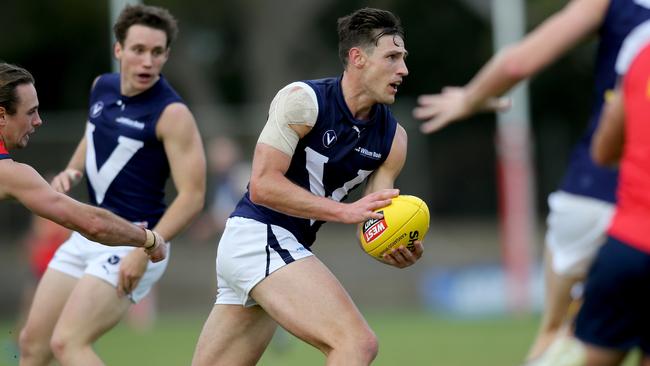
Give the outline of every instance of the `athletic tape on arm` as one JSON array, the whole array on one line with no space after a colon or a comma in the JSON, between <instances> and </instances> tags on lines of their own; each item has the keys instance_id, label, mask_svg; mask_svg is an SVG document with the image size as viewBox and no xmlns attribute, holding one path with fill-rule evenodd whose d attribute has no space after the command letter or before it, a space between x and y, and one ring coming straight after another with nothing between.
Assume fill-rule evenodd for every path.
<instances>
[{"instance_id":1,"label":"athletic tape on arm","mask_svg":"<svg viewBox=\"0 0 650 366\"><path fill-rule=\"evenodd\" d=\"M259 137L258 143L263 143L274 147L292 157L300 137L296 131L289 126L292 125L299 125L313 127L318 117L318 106L316 94L310 86L303 82L295 82L286 86L277 93L270 106L268 120Z\"/></svg>"}]
</instances>

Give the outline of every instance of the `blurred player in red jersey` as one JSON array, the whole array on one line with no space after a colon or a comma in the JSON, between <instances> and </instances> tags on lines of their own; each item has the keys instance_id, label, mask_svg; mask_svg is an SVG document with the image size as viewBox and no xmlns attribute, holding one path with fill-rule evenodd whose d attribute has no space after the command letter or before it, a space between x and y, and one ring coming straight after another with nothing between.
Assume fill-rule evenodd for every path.
<instances>
[{"instance_id":1,"label":"blurred player in red jersey","mask_svg":"<svg viewBox=\"0 0 650 366\"><path fill-rule=\"evenodd\" d=\"M608 239L599 252L590 270L585 286L584 303L577 318L575 334L586 345L587 355L586 366L611 366L621 364L630 350L640 347L642 354L640 365L650 366L650 298L647 289L650 282L650 172L650 126L647 121L650 114L650 21L647 21L627 37L617 60L616 69L623 79L618 91L606 107L601 123L594 136L592 154L595 161L601 164L612 164L620 161L620 172L615 213L608 231Z\"/></svg>"}]
</instances>

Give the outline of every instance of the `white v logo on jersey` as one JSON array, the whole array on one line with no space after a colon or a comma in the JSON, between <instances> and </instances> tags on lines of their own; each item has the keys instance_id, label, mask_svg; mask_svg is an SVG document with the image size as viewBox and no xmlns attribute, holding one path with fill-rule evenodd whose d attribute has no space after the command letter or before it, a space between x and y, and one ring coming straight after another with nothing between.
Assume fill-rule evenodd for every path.
<instances>
[{"instance_id":1,"label":"white v logo on jersey","mask_svg":"<svg viewBox=\"0 0 650 366\"><path fill-rule=\"evenodd\" d=\"M96 154L94 145L93 134L96 126L88 121L86 131L86 170L89 181L94 190L97 204L101 204L110 185L122 169L138 150L144 146L144 142L123 136L118 136L118 144L115 149L104 163L98 171L97 165Z\"/></svg>"},{"instance_id":2,"label":"white v logo on jersey","mask_svg":"<svg viewBox=\"0 0 650 366\"><path fill-rule=\"evenodd\" d=\"M325 189L323 181L325 163L330 159L307 146L306 149L306 168L309 173L310 191L315 195L323 197L325 196ZM362 182L373 172L371 171L359 169L357 173L357 176L347 182L342 186L333 191L331 196L329 198L339 202L347 195L349 191ZM311 219L309 224L313 225L315 220Z\"/></svg>"}]
</instances>

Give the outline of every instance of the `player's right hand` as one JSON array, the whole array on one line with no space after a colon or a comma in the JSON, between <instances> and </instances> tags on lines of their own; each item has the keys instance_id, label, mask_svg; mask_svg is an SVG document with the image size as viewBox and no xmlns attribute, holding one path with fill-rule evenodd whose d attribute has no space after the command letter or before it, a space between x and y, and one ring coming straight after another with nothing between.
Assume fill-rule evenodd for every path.
<instances>
[{"instance_id":1,"label":"player's right hand","mask_svg":"<svg viewBox=\"0 0 650 366\"><path fill-rule=\"evenodd\" d=\"M399 189L384 189L369 194L356 201L346 205L341 222L344 223L355 224L360 223L372 218L375 219L381 219L382 215L373 211L386 206L387 206L391 203L391 199L399 195Z\"/></svg>"},{"instance_id":2,"label":"player's right hand","mask_svg":"<svg viewBox=\"0 0 650 366\"><path fill-rule=\"evenodd\" d=\"M155 237L155 243L154 247L148 250L146 248L145 251L149 256L152 262L157 262L161 261L165 259L168 251L168 244L165 240L158 232L152 231Z\"/></svg>"},{"instance_id":3,"label":"player's right hand","mask_svg":"<svg viewBox=\"0 0 650 366\"><path fill-rule=\"evenodd\" d=\"M83 173L76 169L68 168L56 175L52 181L51 186L57 191L62 193L66 193L74 186L80 182L82 177L83 177Z\"/></svg>"}]
</instances>

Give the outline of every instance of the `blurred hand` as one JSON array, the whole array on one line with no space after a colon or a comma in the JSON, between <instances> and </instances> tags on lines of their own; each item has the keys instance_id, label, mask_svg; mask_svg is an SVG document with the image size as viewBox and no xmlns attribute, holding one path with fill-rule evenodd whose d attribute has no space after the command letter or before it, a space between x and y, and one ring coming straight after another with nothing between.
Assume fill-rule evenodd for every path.
<instances>
[{"instance_id":1,"label":"blurred hand","mask_svg":"<svg viewBox=\"0 0 650 366\"><path fill-rule=\"evenodd\" d=\"M420 127L421 132L428 134L438 130L453 122L466 118L480 111L504 111L509 109L511 104L509 98L491 98L478 104L474 104L469 98L465 88L459 87L445 87L441 94L425 95L421 95L418 99L418 105L413 111L413 116L417 119L425 121Z\"/></svg>"},{"instance_id":2,"label":"blurred hand","mask_svg":"<svg viewBox=\"0 0 650 366\"><path fill-rule=\"evenodd\" d=\"M151 249L147 250L145 248L145 253L149 256L152 262L158 262L164 260L167 254L168 250L168 244L165 240L158 232L152 231L155 237L155 245Z\"/></svg>"},{"instance_id":3,"label":"blurred hand","mask_svg":"<svg viewBox=\"0 0 650 366\"><path fill-rule=\"evenodd\" d=\"M66 193L73 187L80 182L83 176L82 172L76 169L68 168L56 175L52 181L51 186L57 191L62 193Z\"/></svg>"},{"instance_id":4,"label":"blurred hand","mask_svg":"<svg viewBox=\"0 0 650 366\"><path fill-rule=\"evenodd\" d=\"M398 268L404 268L412 265L418 260L422 257L423 251L423 246L421 241L415 241L413 251L409 250L403 245L388 252L383 255L383 261L387 264L391 265Z\"/></svg>"},{"instance_id":5,"label":"blurred hand","mask_svg":"<svg viewBox=\"0 0 650 366\"><path fill-rule=\"evenodd\" d=\"M128 295L135 289L146 270L150 258L140 249L133 249L122 261L120 267L117 288L118 296L122 297Z\"/></svg>"},{"instance_id":6,"label":"blurred hand","mask_svg":"<svg viewBox=\"0 0 650 366\"><path fill-rule=\"evenodd\" d=\"M391 199L399 195L399 189L384 189L379 191L371 193L356 201L348 204L346 204L346 208L342 214L341 223L355 224L360 223L372 218L375 219L380 219L384 216L373 211L391 204Z\"/></svg>"}]
</instances>

